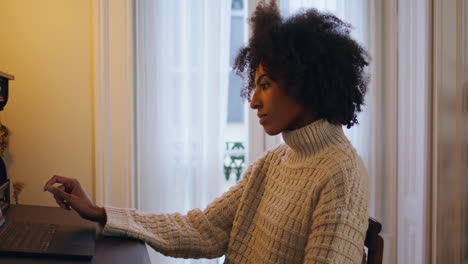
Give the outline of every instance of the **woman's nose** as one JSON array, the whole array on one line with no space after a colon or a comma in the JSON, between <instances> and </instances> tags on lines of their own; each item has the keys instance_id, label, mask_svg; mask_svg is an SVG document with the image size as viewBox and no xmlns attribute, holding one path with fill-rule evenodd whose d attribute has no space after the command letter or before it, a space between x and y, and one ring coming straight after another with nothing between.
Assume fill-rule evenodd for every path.
<instances>
[{"instance_id":1,"label":"woman's nose","mask_svg":"<svg viewBox=\"0 0 468 264\"><path fill-rule=\"evenodd\" d=\"M251 99L250 103L250 107L253 109L256 109L260 108L261 104L260 106L260 99L259 101L258 96L256 92L254 90L254 92Z\"/></svg>"}]
</instances>

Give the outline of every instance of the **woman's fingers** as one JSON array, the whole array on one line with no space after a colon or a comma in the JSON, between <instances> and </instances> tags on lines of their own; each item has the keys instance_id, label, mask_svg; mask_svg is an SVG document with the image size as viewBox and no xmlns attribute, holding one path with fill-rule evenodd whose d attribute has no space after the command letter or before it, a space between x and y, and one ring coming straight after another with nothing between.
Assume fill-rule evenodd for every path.
<instances>
[{"instance_id":1,"label":"woman's fingers","mask_svg":"<svg viewBox=\"0 0 468 264\"><path fill-rule=\"evenodd\" d=\"M69 210L70 210L70 204L64 200L59 197L55 195L53 195L54 198L59 206L64 209ZM57 188L63 191L65 190L65 186L62 185L58 187Z\"/></svg>"},{"instance_id":2,"label":"woman's fingers","mask_svg":"<svg viewBox=\"0 0 468 264\"><path fill-rule=\"evenodd\" d=\"M66 201L67 203L71 205L72 200L71 202L72 195L68 193L63 191L59 188L53 186L49 186L47 190L53 194L56 199L58 199L62 201Z\"/></svg>"},{"instance_id":3,"label":"woman's fingers","mask_svg":"<svg viewBox=\"0 0 468 264\"><path fill-rule=\"evenodd\" d=\"M82 188L79 182L75 179L68 178L56 175L51 178L44 186L44 190L49 192L53 194L54 198L59 206L64 209L70 210L72 208L82 216L83 218L88 219L92 217L94 205L85 192ZM61 185L56 187L53 185L57 183L61 183Z\"/></svg>"},{"instance_id":4,"label":"woman's fingers","mask_svg":"<svg viewBox=\"0 0 468 264\"><path fill-rule=\"evenodd\" d=\"M55 196L54 197L54 198L59 206L63 209L70 210L70 206L63 200L62 200L59 198Z\"/></svg>"},{"instance_id":5,"label":"woman's fingers","mask_svg":"<svg viewBox=\"0 0 468 264\"><path fill-rule=\"evenodd\" d=\"M65 185L70 185L72 182L74 180L66 177L56 175L49 179L48 181L45 185L43 189L45 191L51 189L55 183L61 183Z\"/></svg>"},{"instance_id":6,"label":"woman's fingers","mask_svg":"<svg viewBox=\"0 0 468 264\"><path fill-rule=\"evenodd\" d=\"M59 206L64 209L70 210L72 208L83 218L90 220L95 221L105 222L106 217L104 209L96 206L94 204L81 186L78 180L55 175L44 185L44 191L48 191L53 194L54 198ZM59 183L62 185L55 187L53 184Z\"/></svg>"}]
</instances>

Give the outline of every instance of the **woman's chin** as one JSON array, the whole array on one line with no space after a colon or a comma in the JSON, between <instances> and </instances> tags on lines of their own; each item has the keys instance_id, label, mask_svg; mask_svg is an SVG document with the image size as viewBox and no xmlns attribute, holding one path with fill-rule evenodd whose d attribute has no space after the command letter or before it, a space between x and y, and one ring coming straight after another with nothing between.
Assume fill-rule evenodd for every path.
<instances>
[{"instance_id":1,"label":"woman's chin","mask_svg":"<svg viewBox=\"0 0 468 264\"><path fill-rule=\"evenodd\" d=\"M264 130L268 135L273 136L277 135L283 131L277 129L271 128L267 128L269 127L264 126Z\"/></svg>"}]
</instances>

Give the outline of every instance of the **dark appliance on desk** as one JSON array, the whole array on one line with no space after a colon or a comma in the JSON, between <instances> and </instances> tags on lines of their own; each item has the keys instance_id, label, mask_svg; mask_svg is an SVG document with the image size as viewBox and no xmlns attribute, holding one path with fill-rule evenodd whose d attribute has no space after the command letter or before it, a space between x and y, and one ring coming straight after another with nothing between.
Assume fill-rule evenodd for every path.
<instances>
[{"instance_id":1,"label":"dark appliance on desk","mask_svg":"<svg viewBox=\"0 0 468 264\"><path fill-rule=\"evenodd\" d=\"M0 156L0 208L4 211L9 207L10 203L10 182L7 176L5 163ZM0 111L3 110L8 101L9 89L9 81L14 80L14 76L0 71ZM1 138L6 136L7 138L8 134L5 130L0 137L0 147L4 148L4 142L6 142L6 138ZM6 130L6 127L0 124L0 126Z\"/></svg>"},{"instance_id":2,"label":"dark appliance on desk","mask_svg":"<svg viewBox=\"0 0 468 264\"><path fill-rule=\"evenodd\" d=\"M8 208L10 204L10 182L6 175L6 168L2 158L0 158L0 209L5 212Z\"/></svg>"}]
</instances>

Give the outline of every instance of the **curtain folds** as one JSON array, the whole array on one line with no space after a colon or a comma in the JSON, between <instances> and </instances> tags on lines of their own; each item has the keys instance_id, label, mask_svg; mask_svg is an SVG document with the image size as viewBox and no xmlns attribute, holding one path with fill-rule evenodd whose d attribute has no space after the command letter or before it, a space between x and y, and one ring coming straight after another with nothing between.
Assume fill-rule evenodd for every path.
<instances>
[{"instance_id":1,"label":"curtain folds","mask_svg":"<svg viewBox=\"0 0 468 264\"><path fill-rule=\"evenodd\" d=\"M229 67L230 1L208 0L201 1L179 0L138 0L136 4L136 88L136 133L137 137L136 160L138 184L138 208L143 211L163 213L177 212L184 213L194 208L202 208L219 195L220 185L223 179L223 167L224 143L223 133L226 122L228 77ZM216 260L179 260L166 258L159 254L154 255L151 249L150 254L154 263L216 263Z\"/></svg>"}]
</instances>

